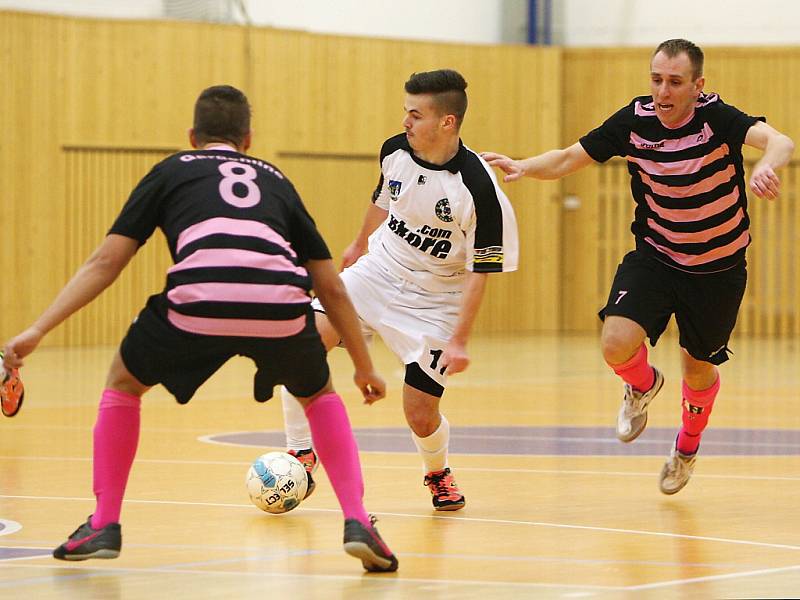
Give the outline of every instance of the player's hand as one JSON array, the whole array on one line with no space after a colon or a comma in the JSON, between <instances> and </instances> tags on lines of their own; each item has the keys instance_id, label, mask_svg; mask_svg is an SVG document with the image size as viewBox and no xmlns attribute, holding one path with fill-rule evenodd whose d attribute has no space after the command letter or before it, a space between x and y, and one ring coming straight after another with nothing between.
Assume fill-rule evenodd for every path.
<instances>
[{"instance_id":1,"label":"player's hand","mask_svg":"<svg viewBox=\"0 0 800 600\"><path fill-rule=\"evenodd\" d=\"M445 368L445 375L452 375L465 371L469 365L470 359L465 347L463 344L457 343L451 341L443 353L439 364Z\"/></svg>"},{"instance_id":2,"label":"player's hand","mask_svg":"<svg viewBox=\"0 0 800 600\"><path fill-rule=\"evenodd\" d=\"M357 386L361 391L364 398L364 403L370 405L386 396L386 384L382 377L373 371L368 373L361 373L357 372L354 376L354 380Z\"/></svg>"},{"instance_id":3,"label":"player's hand","mask_svg":"<svg viewBox=\"0 0 800 600\"><path fill-rule=\"evenodd\" d=\"M519 161L514 160L504 155L492 152L483 152L479 155L491 166L501 169L506 175L503 180L505 182L511 182L520 179L524 174L524 170Z\"/></svg>"},{"instance_id":4,"label":"player's hand","mask_svg":"<svg viewBox=\"0 0 800 600\"><path fill-rule=\"evenodd\" d=\"M341 266L340 270L343 270L356 262L364 252L365 248L355 240L347 247L343 253L342 258Z\"/></svg>"},{"instance_id":5,"label":"player's hand","mask_svg":"<svg viewBox=\"0 0 800 600\"><path fill-rule=\"evenodd\" d=\"M765 166L756 165L751 176L750 183L751 190L760 198L774 199L779 195L780 182L779 178L772 168Z\"/></svg>"},{"instance_id":6,"label":"player's hand","mask_svg":"<svg viewBox=\"0 0 800 600\"><path fill-rule=\"evenodd\" d=\"M34 327L30 327L14 338L7 342L4 349L3 364L7 370L22 367L24 363L23 359L32 352L37 347L44 335L42 332Z\"/></svg>"}]
</instances>

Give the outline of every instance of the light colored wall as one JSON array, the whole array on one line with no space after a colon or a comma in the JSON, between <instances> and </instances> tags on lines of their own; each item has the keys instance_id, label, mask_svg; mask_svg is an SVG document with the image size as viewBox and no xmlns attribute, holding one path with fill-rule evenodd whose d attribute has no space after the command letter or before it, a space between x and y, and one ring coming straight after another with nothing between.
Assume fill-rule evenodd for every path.
<instances>
[{"instance_id":1,"label":"light colored wall","mask_svg":"<svg viewBox=\"0 0 800 600\"><path fill-rule=\"evenodd\" d=\"M664 3L635 0L552 0L553 44L565 46L652 46L670 37L684 37L703 45L800 45L800 4L794 0L674 0ZM255 24L322 33L472 43L524 43L527 38L527 0L363 0L243 0ZM163 0L0 0L0 8L108 18L164 18ZM232 0L182 0L184 5L228 2Z\"/></svg>"},{"instance_id":2,"label":"light colored wall","mask_svg":"<svg viewBox=\"0 0 800 600\"><path fill-rule=\"evenodd\" d=\"M322 33L467 43L524 43L527 38L527 0L405 0L401 2L394 0L244 0L247 11L255 25ZM0 8L106 18L164 18L167 14L163 5L169 0L0 0ZM235 7L237 3L230 0L183 0L175 3L183 7L195 5L196 14L227 14L228 11L212 10L204 5L211 4L232 6L230 14L241 23L241 14Z\"/></svg>"},{"instance_id":3,"label":"light colored wall","mask_svg":"<svg viewBox=\"0 0 800 600\"><path fill-rule=\"evenodd\" d=\"M674 0L667 2L651 2L640 0L553 0L553 44L567 46L654 46L668 38L687 38L702 46L721 45L731 46L800 45L800 4L794 0L763 0L756 2L749 0Z\"/></svg>"}]
</instances>

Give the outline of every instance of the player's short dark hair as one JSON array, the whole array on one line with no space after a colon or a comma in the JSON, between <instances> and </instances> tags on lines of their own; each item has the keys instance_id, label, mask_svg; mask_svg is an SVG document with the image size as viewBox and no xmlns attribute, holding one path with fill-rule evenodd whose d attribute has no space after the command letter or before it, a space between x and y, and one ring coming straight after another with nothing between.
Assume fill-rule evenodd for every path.
<instances>
[{"instance_id":1,"label":"player's short dark hair","mask_svg":"<svg viewBox=\"0 0 800 600\"><path fill-rule=\"evenodd\" d=\"M231 142L237 146L241 145L245 137L250 131L251 109L246 96L239 90L229 85L218 85L207 88L201 92L195 104L193 126L195 137L200 144L216 141Z\"/></svg>"},{"instance_id":2,"label":"player's short dark hair","mask_svg":"<svg viewBox=\"0 0 800 600\"><path fill-rule=\"evenodd\" d=\"M467 83L461 74L451 69L442 69L433 71L413 73L405 84L405 92L412 95L425 94L432 95L437 106L443 114L452 114L456 117L459 127L467 110L467 96L465 91Z\"/></svg>"},{"instance_id":3,"label":"player's short dark hair","mask_svg":"<svg viewBox=\"0 0 800 600\"><path fill-rule=\"evenodd\" d=\"M668 58L673 58L682 53L686 53L692 66L693 72L693 81L702 76L704 63L704 54L700 47L690 41L683 39L670 39L661 43L654 52L653 56L660 52L664 52Z\"/></svg>"}]
</instances>

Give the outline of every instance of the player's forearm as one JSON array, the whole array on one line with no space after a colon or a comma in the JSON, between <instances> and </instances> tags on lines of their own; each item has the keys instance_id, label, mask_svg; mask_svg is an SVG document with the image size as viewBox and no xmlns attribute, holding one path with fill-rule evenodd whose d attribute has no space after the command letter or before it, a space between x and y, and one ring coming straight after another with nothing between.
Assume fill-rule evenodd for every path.
<instances>
[{"instance_id":1,"label":"player's forearm","mask_svg":"<svg viewBox=\"0 0 800 600\"><path fill-rule=\"evenodd\" d=\"M791 138L783 134L779 134L770 138L767 143L762 158L758 161L761 165L770 167L774 170L785 166L791 159L794 149L794 143Z\"/></svg>"},{"instance_id":2,"label":"player's forearm","mask_svg":"<svg viewBox=\"0 0 800 600\"><path fill-rule=\"evenodd\" d=\"M46 334L76 312L88 304L115 281L135 251L136 246L124 242L120 245L118 240L113 240L109 243L108 238L87 260L78 270L57 296L51 304L31 326ZM116 243L116 247L129 246L131 251L129 256L122 254L117 254L115 250L110 250Z\"/></svg>"},{"instance_id":3,"label":"player's forearm","mask_svg":"<svg viewBox=\"0 0 800 600\"><path fill-rule=\"evenodd\" d=\"M567 174L566 169L566 158L562 149L554 149L546 152L542 154L519 161L520 166L525 176L543 180L549 180L558 179Z\"/></svg>"},{"instance_id":4,"label":"player's forearm","mask_svg":"<svg viewBox=\"0 0 800 600\"><path fill-rule=\"evenodd\" d=\"M387 219L388 211L379 207L374 204L370 204L366 212L362 226L356 238L355 243L362 247L366 247L369 236Z\"/></svg>"},{"instance_id":5,"label":"player's forearm","mask_svg":"<svg viewBox=\"0 0 800 600\"><path fill-rule=\"evenodd\" d=\"M330 290L326 293L320 294L318 290L318 296L326 311L326 315L343 342L357 371L372 371L373 367L366 343L362 334L357 314L343 286L339 290Z\"/></svg>"},{"instance_id":6,"label":"player's forearm","mask_svg":"<svg viewBox=\"0 0 800 600\"><path fill-rule=\"evenodd\" d=\"M451 341L466 346L483 299L485 292L487 277L487 273L481 273L467 272L466 279L458 321L451 337Z\"/></svg>"},{"instance_id":7,"label":"player's forearm","mask_svg":"<svg viewBox=\"0 0 800 600\"><path fill-rule=\"evenodd\" d=\"M325 309L328 319L342 340L357 370L366 371L372 371L372 363L361 330L359 320L345 287L329 258L324 260L309 260L305 265L312 278L315 293Z\"/></svg>"}]
</instances>

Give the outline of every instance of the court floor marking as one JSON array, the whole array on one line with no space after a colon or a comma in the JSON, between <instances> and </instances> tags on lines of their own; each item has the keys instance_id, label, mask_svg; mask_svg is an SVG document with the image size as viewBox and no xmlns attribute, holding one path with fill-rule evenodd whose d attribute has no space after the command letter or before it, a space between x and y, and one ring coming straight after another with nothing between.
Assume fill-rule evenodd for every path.
<instances>
[{"instance_id":1,"label":"court floor marking","mask_svg":"<svg viewBox=\"0 0 800 600\"><path fill-rule=\"evenodd\" d=\"M488 524L519 525L524 526L554 528L634 535L650 536L728 544L753 546L796 551L800 551L800 546L708 536L701 536L664 532L560 523L453 516L441 516L425 514L397 513L376 511L375 515L420 519L431 519ZM126 499L124 503L135 504L192 506L253 509L252 504L161 500ZM48 501L75 501L92 502L94 498L82 497L33 496L16 495L0 495L0 498ZM297 511L312 512L340 513L339 509L299 507Z\"/></svg>"},{"instance_id":2,"label":"court floor marking","mask_svg":"<svg viewBox=\"0 0 800 600\"><path fill-rule=\"evenodd\" d=\"M526 589L525 588L575 590L569 597L579 597L588 592L631 591L640 591L759 576L798 570L800 565L797 565L665 581L627 586L609 586L582 584L496 581L490 580L405 578L400 575L327 575L278 572L194 569L178 566L167 565L158 567L128 568L75 565L5 564L0 563L0 567L11 568L78 570L83 574L69 578L104 576L117 573L122 574L176 574L198 576L248 576L290 579L307 579L335 581L364 581L364 577L369 577L369 584L382 584L389 583L395 587L399 584L422 584L437 587L460 585L478 587ZM52 575L0 582L0 588L17 588L40 583L53 583ZM237 562L261 560L258 556L239 559L218 561L227 564ZM214 564L215 561L205 561L197 564Z\"/></svg>"},{"instance_id":3,"label":"court floor marking","mask_svg":"<svg viewBox=\"0 0 800 600\"><path fill-rule=\"evenodd\" d=\"M395 588L399 584L423 584L438 587L459 585L494 588L500 587L517 588L528 588L565 589L595 591L619 591L627 588L616 586L606 586L582 584L522 582L513 582L489 580L479 580L408 578L393 574L326 575L280 572L223 570L225 571L164 567L125 568L75 565L68 564L55 567L47 565L28 564L4 565L0 562L0 567L15 567L33 569L72 569L98 572L84 575L85 577L100 576L107 576L111 573L152 574L156 573L201 576L244 576L264 578L307 579L334 581L356 581L363 582L367 579L369 584L389 584ZM53 583L52 576L29 578L30 583ZM13 580L6 582L0 582L0 587L16 587L16 581L23 582L27 580Z\"/></svg>"},{"instance_id":4,"label":"court floor marking","mask_svg":"<svg viewBox=\"0 0 800 600\"><path fill-rule=\"evenodd\" d=\"M699 583L703 583L722 580L743 578L784 572L796 570L800 570L800 565L791 565L789 566L725 574L704 576L693 578L674 580L629 586L625 590L634 591L639 591Z\"/></svg>"},{"instance_id":5,"label":"court floor marking","mask_svg":"<svg viewBox=\"0 0 800 600\"><path fill-rule=\"evenodd\" d=\"M487 472L500 473L516 473L557 475L610 476L655 477L658 472L585 470L544 469L458 466L458 471L483 473ZM800 481L800 476L779 476L693 473L692 479L713 479L755 481L777 481L796 482ZM223 460L157 459L137 458L136 463L190 465L249 466L249 461ZM0 460L57 461L91 462L93 457L78 457L60 456L56 457L34 456L0 456ZM513 455L503 455L503 458L523 458L596 459L600 457L590 455L537 455L533 457L527 454ZM390 465L362 463L362 469L399 470L419 471L419 466ZM793 458L787 456L767 457L763 456L714 456L702 457L702 463L723 459L748 460L770 458ZM629 457L623 456L601 457L623 460L631 459L658 460L658 457L637 455ZM497 455L467 454L461 454L457 456L480 457ZM361 454L372 455L385 454L381 452L362 451ZM277 449L274 447L264 447L265 452Z\"/></svg>"}]
</instances>

